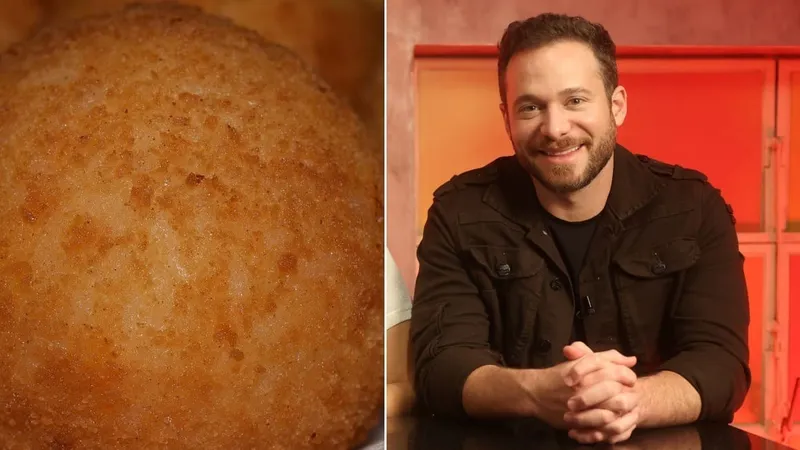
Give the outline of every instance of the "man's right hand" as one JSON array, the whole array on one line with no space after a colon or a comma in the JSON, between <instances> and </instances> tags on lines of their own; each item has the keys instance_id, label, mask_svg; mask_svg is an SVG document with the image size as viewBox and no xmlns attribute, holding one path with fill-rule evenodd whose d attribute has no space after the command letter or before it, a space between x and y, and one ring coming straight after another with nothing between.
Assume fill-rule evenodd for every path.
<instances>
[{"instance_id":1,"label":"man's right hand","mask_svg":"<svg viewBox=\"0 0 800 450\"><path fill-rule=\"evenodd\" d=\"M534 402L536 416L550 425L564 430L570 426L565 420L565 415L570 409L568 405L569 399L575 396L576 390L601 380L606 383L618 383L621 389L633 387L636 377L630 369L635 365L636 361L635 357L626 357L615 351L610 351L595 353L590 352L574 360L565 362L547 369L542 369L536 383L530 387L530 393ZM597 403L602 403L610 399L602 399ZM624 370L617 370L613 367L618 367Z\"/></svg>"}]
</instances>

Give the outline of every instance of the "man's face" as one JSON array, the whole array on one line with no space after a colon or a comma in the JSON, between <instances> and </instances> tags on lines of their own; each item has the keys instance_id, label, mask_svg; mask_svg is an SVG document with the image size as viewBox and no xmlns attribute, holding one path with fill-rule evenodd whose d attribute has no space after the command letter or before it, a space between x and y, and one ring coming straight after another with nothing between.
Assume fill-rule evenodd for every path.
<instances>
[{"instance_id":1,"label":"man's face","mask_svg":"<svg viewBox=\"0 0 800 450\"><path fill-rule=\"evenodd\" d=\"M617 87L609 101L601 76L599 63L589 47L581 43L566 41L519 53L510 60L506 74L506 105L501 105L508 133L520 162L531 175L546 188L556 193L571 193L586 187L601 171L612 157L616 140L616 129L624 120L626 109L626 94L623 87Z\"/></svg>"}]
</instances>

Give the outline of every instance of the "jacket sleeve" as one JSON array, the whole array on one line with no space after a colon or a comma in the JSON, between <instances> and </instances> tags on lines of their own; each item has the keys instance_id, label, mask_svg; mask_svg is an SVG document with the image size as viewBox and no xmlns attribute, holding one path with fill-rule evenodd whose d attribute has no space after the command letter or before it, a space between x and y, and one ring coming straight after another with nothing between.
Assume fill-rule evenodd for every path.
<instances>
[{"instance_id":1,"label":"jacket sleeve","mask_svg":"<svg viewBox=\"0 0 800 450\"><path fill-rule=\"evenodd\" d=\"M672 311L672 357L659 368L677 373L685 378L699 393L702 403L699 420L731 422L735 411L742 405L751 381L748 357L749 304L743 267L743 257L740 252L731 213L717 190L709 189L702 207L702 222L698 239L700 254L698 261L688 271L684 280L683 291Z\"/></svg>"},{"instance_id":2,"label":"jacket sleeve","mask_svg":"<svg viewBox=\"0 0 800 450\"><path fill-rule=\"evenodd\" d=\"M419 268L412 311L411 328L411 338L415 362L415 386L418 396L430 412L457 417L466 417L462 400L463 387L468 376L476 369L485 365L499 365L503 362L501 356L489 348L489 321L485 307L479 295L478 289L463 266L456 245L455 234L448 225L447 217L440 202L435 201L429 212L418 252Z\"/></svg>"}]
</instances>

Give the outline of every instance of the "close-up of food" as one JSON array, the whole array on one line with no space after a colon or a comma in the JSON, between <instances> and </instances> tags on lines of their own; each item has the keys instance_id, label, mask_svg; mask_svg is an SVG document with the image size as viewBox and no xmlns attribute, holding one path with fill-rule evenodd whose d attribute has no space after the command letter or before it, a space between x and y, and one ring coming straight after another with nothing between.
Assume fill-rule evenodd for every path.
<instances>
[{"instance_id":1,"label":"close-up of food","mask_svg":"<svg viewBox=\"0 0 800 450\"><path fill-rule=\"evenodd\" d=\"M373 0L177 0L182 4L199 7L205 12L227 18L237 25L256 31L266 39L289 48L314 69L346 100L367 125L373 148L382 155L383 121L383 1ZM0 51L42 27L63 23L93 15L121 11L127 4L136 3L145 4L160 3L165 0L3 0L0 4Z\"/></svg>"},{"instance_id":2,"label":"close-up of food","mask_svg":"<svg viewBox=\"0 0 800 450\"><path fill-rule=\"evenodd\" d=\"M26 37L0 53L0 391L0 436L5 448L287 448L357 449L379 421L383 391L383 158L349 98L287 46L273 44L258 32L198 7L160 4L132 6L63 20L47 19Z\"/></svg>"}]
</instances>

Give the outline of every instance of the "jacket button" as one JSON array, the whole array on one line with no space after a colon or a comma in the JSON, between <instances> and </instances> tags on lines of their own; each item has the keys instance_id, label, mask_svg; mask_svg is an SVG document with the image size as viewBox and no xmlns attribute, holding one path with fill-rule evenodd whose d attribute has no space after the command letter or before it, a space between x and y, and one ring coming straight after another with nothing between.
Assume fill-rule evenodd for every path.
<instances>
[{"instance_id":1,"label":"jacket button","mask_svg":"<svg viewBox=\"0 0 800 450\"><path fill-rule=\"evenodd\" d=\"M560 279L556 278L550 282L550 288L555 291L556 291L560 290L562 286L561 283Z\"/></svg>"},{"instance_id":2,"label":"jacket button","mask_svg":"<svg viewBox=\"0 0 800 450\"><path fill-rule=\"evenodd\" d=\"M666 270L667 269L666 265L662 262L658 262L652 266L651 270L653 274L658 275L663 274Z\"/></svg>"},{"instance_id":3,"label":"jacket button","mask_svg":"<svg viewBox=\"0 0 800 450\"><path fill-rule=\"evenodd\" d=\"M508 276L511 272L511 268L509 264L504 263L502 264L498 264L496 267L496 271L497 275L503 277Z\"/></svg>"},{"instance_id":4,"label":"jacket button","mask_svg":"<svg viewBox=\"0 0 800 450\"><path fill-rule=\"evenodd\" d=\"M545 353L549 352L552 346L551 342L546 339L542 339L544 340L540 340L537 344L537 351L541 353Z\"/></svg>"}]
</instances>

